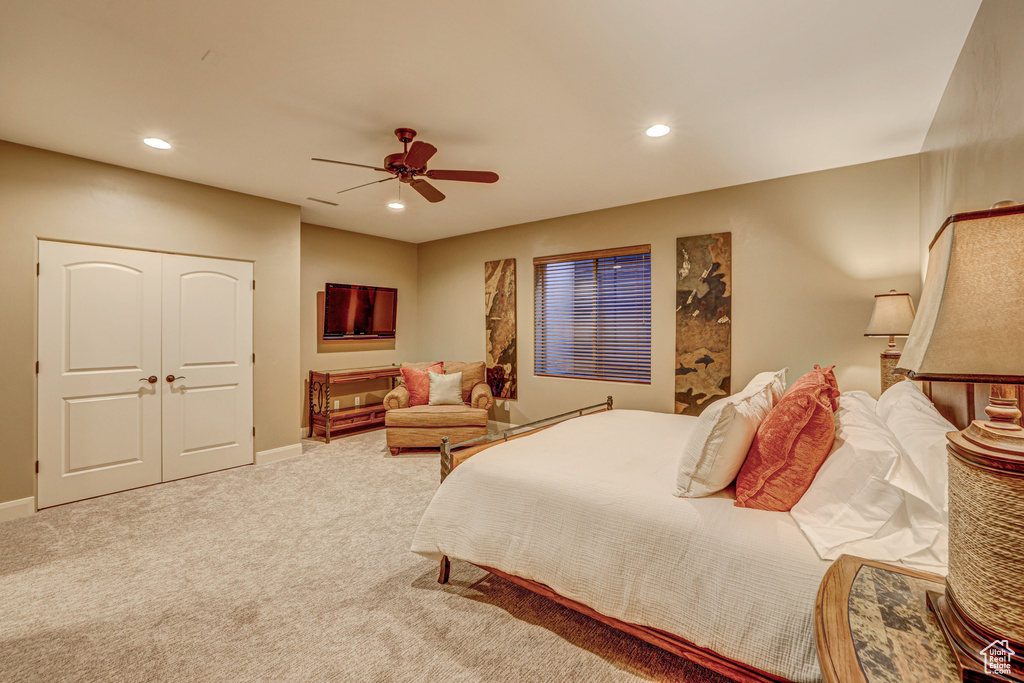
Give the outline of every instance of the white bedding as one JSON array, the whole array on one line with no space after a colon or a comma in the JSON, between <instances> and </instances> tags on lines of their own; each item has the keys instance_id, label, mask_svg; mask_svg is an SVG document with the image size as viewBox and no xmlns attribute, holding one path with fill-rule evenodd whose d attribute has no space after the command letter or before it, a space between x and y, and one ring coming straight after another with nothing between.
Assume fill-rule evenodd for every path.
<instances>
[{"instance_id":1,"label":"white bedding","mask_svg":"<svg viewBox=\"0 0 1024 683\"><path fill-rule=\"evenodd\" d=\"M821 680L814 647L813 612L818 584L831 562L821 560L788 514L733 507L732 489L698 500L674 496L677 465L685 441L697 418L640 411L614 410L570 420L531 436L491 447L457 467L436 492L415 534L411 550L436 561L446 555L543 583L562 595L622 621L661 629L747 665L800 682Z\"/></svg>"}]
</instances>

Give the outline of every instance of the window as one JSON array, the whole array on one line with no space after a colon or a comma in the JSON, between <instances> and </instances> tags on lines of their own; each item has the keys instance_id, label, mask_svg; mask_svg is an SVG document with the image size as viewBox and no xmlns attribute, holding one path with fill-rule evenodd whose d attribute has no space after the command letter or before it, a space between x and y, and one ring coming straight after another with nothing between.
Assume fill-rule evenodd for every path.
<instances>
[{"instance_id":1,"label":"window","mask_svg":"<svg viewBox=\"0 0 1024 683\"><path fill-rule=\"evenodd\" d=\"M618 249L535 258L535 375L644 383L650 383L651 337L650 271L650 244Z\"/></svg>"}]
</instances>

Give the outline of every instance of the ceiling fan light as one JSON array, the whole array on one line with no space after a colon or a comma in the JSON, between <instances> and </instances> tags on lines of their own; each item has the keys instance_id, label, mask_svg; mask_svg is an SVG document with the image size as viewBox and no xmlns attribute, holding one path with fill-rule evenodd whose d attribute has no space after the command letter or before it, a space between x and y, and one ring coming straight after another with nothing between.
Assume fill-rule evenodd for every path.
<instances>
[{"instance_id":1,"label":"ceiling fan light","mask_svg":"<svg viewBox=\"0 0 1024 683\"><path fill-rule=\"evenodd\" d=\"M148 137L143 139L144 144L156 149L166 150L171 148L171 144L159 138L152 137Z\"/></svg>"},{"instance_id":2,"label":"ceiling fan light","mask_svg":"<svg viewBox=\"0 0 1024 683\"><path fill-rule=\"evenodd\" d=\"M662 124L657 124L652 126L646 130L646 135L650 137L660 137L668 134L671 130L669 126Z\"/></svg>"},{"instance_id":3,"label":"ceiling fan light","mask_svg":"<svg viewBox=\"0 0 1024 683\"><path fill-rule=\"evenodd\" d=\"M405 208L404 204L398 201L392 201L387 204L389 209L396 210L396 211L401 210Z\"/></svg>"}]
</instances>

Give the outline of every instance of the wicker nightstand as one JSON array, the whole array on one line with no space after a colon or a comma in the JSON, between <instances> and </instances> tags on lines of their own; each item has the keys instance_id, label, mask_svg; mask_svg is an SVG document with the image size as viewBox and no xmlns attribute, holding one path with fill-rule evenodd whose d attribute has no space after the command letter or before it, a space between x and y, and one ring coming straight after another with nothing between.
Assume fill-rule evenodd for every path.
<instances>
[{"instance_id":1,"label":"wicker nightstand","mask_svg":"<svg viewBox=\"0 0 1024 683\"><path fill-rule=\"evenodd\" d=\"M940 576L874 561L843 555L830 568L823 579L818 592L815 614L815 632L818 657L824 679L828 683L892 683L939 682L960 683L960 677L937 620L927 607L926 591L944 591L945 583Z\"/></svg>"}]
</instances>

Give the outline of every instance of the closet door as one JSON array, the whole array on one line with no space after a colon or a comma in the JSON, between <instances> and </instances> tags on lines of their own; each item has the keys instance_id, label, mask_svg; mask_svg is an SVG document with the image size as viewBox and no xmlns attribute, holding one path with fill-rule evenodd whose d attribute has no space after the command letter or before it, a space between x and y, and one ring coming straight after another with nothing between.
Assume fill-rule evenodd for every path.
<instances>
[{"instance_id":1,"label":"closet door","mask_svg":"<svg viewBox=\"0 0 1024 683\"><path fill-rule=\"evenodd\" d=\"M195 475L253 462L252 303L252 263L172 255L163 255L163 374L160 380L163 399L163 481Z\"/></svg>"},{"instance_id":2,"label":"closet door","mask_svg":"<svg viewBox=\"0 0 1024 683\"><path fill-rule=\"evenodd\" d=\"M161 377L161 254L75 244L39 241L38 324L38 507L46 507L159 482L161 478L161 392L166 384Z\"/></svg>"}]
</instances>

